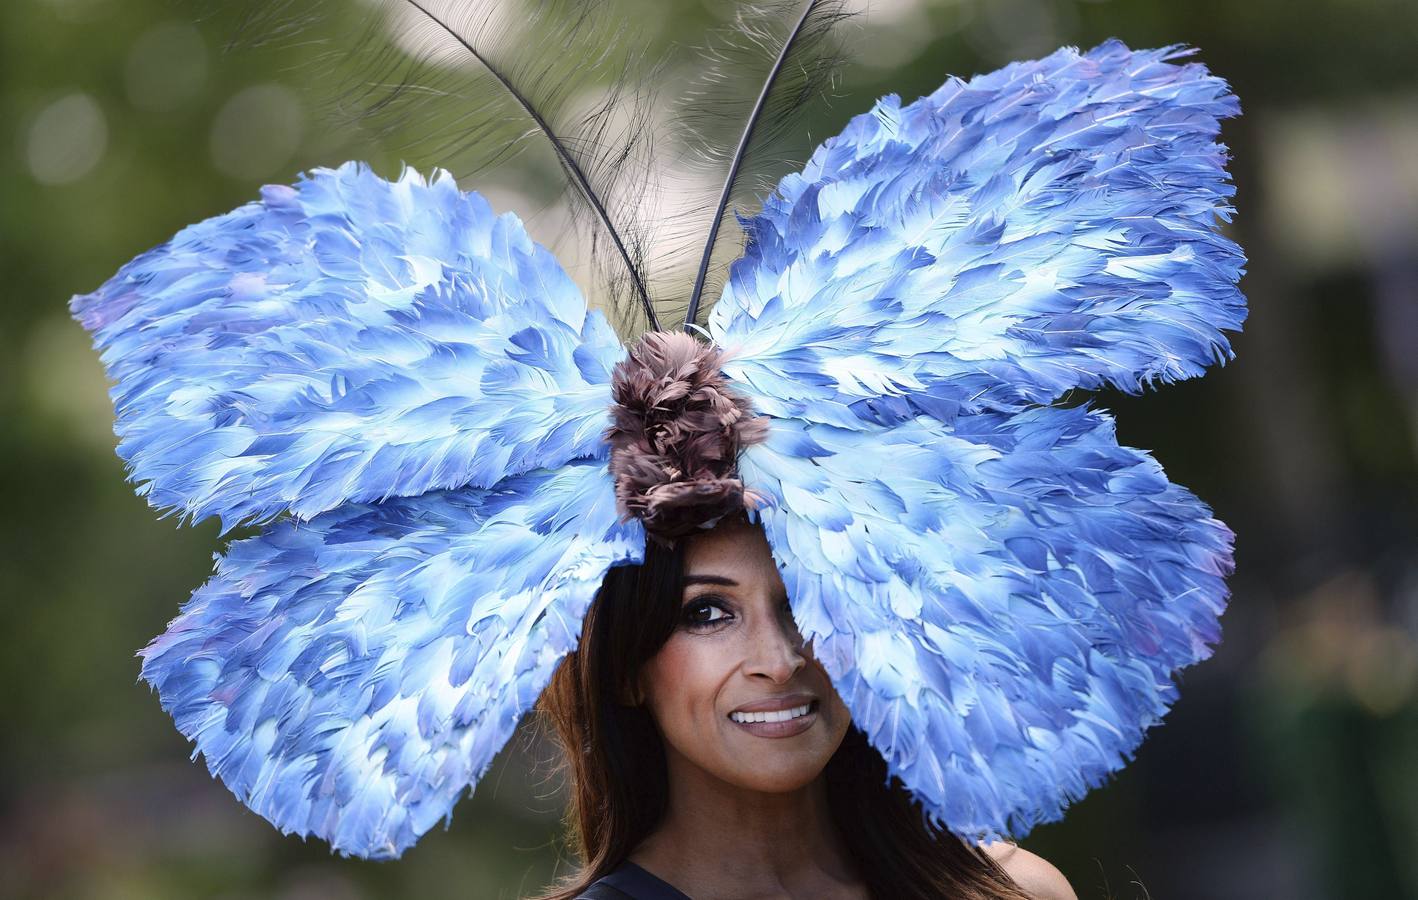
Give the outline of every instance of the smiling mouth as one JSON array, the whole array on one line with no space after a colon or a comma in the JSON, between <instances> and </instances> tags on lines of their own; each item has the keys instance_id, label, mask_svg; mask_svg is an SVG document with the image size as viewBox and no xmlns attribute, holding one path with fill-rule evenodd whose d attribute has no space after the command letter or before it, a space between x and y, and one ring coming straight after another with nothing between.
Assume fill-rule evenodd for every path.
<instances>
[{"instance_id":1,"label":"smiling mouth","mask_svg":"<svg viewBox=\"0 0 1418 900\"><path fill-rule=\"evenodd\" d=\"M788 721L806 715L815 709L818 701L814 700L800 706L784 710L751 713L735 712L730 714L730 718L734 721L741 724L760 722L775 722Z\"/></svg>"},{"instance_id":2,"label":"smiling mouth","mask_svg":"<svg viewBox=\"0 0 1418 900\"><path fill-rule=\"evenodd\" d=\"M817 718L818 701L814 699L808 703L790 709L767 712L748 713L736 712L729 714L728 718L738 726L756 736L774 738L795 736L809 729Z\"/></svg>"}]
</instances>

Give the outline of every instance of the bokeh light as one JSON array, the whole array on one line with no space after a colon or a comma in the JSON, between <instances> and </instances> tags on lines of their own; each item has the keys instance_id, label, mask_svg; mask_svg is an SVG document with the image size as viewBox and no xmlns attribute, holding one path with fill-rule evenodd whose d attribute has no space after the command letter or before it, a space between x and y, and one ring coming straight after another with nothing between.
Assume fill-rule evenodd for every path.
<instances>
[{"instance_id":1,"label":"bokeh light","mask_svg":"<svg viewBox=\"0 0 1418 900\"><path fill-rule=\"evenodd\" d=\"M108 128L105 113L93 96L83 92L74 92L55 100L37 114L29 127L26 144L26 157L30 174L35 180L48 185L66 184L82 178L95 168L102 159L107 148Z\"/></svg>"},{"instance_id":2,"label":"bokeh light","mask_svg":"<svg viewBox=\"0 0 1418 900\"><path fill-rule=\"evenodd\" d=\"M302 105L290 89L278 84L270 83L251 86L234 95L221 107L213 121L209 140L212 163L218 171L233 178L248 181L265 179L278 173L292 157L299 145L305 123Z\"/></svg>"},{"instance_id":3,"label":"bokeh light","mask_svg":"<svg viewBox=\"0 0 1418 900\"><path fill-rule=\"evenodd\" d=\"M132 45L125 68L125 83L129 100L137 108L160 112L175 109L201 92L205 84L208 63L206 46L200 33L191 23L169 22L157 25L142 34Z\"/></svg>"}]
</instances>

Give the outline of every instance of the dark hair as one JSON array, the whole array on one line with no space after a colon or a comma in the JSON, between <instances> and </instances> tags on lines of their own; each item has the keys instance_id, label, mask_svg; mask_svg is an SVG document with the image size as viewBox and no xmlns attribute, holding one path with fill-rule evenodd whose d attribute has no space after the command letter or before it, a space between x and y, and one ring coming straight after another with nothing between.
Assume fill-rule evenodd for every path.
<instances>
[{"instance_id":1,"label":"dark hair","mask_svg":"<svg viewBox=\"0 0 1418 900\"><path fill-rule=\"evenodd\" d=\"M673 633L680 613L685 540L670 548L647 542L644 564L612 567L585 617L579 648L564 659L537 703L539 717L561 747L569 799L565 823L581 865L541 896L538 900L570 900L620 864L658 826L666 810L668 783L663 742L647 708L625 704L641 666L654 656ZM937 900L944 896L964 900L1028 900L1011 879L982 851L947 832L933 828L899 780L889 779L884 760L853 725L824 770L832 818L873 898Z\"/></svg>"}]
</instances>

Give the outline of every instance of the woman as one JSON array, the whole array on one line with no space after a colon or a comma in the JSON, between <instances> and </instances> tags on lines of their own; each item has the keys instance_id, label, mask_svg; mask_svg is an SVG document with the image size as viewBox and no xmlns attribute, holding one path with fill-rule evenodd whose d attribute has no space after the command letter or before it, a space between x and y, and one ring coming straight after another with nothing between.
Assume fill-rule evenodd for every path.
<instances>
[{"instance_id":1,"label":"woman","mask_svg":"<svg viewBox=\"0 0 1418 900\"><path fill-rule=\"evenodd\" d=\"M737 515L669 550L650 543L644 565L613 568L585 621L581 647L564 661L538 705L566 752L571 802L567 822L585 864L544 897L548 900L577 898L792 897L833 898L1074 898L1073 892L1057 868L1010 843L991 844L982 852L925 825L919 809L898 784L888 784L883 760L851 723L848 711L794 626L781 578L761 529ZM744 722L744 713L769 711L780 721Z\"/></svg>"},{"instance_id":2,"label":"woman","mask_svg":"<svg viewBox=\"0 0 1418 900\"><path fill-rule=\"evenodd\" d=\"M387 181L357 162L263 189L260 201L194 225L70 304L104 354L130 477L157 508L264 528L227 548L213 576L144 652L143 675L217 777L282 831L320 837L342 854L392 860L450 814L538 700L569 752L573 831L585 864L553 897L620 891L634 896L1071 897L1054 870L1016 848L975 848L974 835L1024 835L1119 770L1175 698L1175 673L1209 655L1226 601L1232 534L1145 453L1118 445L1111 417L1065 397L1107 385L1125 390L1196 375L1231 352L1225 334L1244 319L1240 249L1215 232L1232 209L1218 122L1238 109L1227 85L1173 47L1136 52L1113 40L944 86L906 106L889 96L829 140L744 223L745 248L703 328L689 303L682 330L663 330L646 294L646 330L627 346L545 248L446 173ZM824 666L795 644L784 599ZM789 721L738 722L766 705Z\"/></svg>"}]
</instances>

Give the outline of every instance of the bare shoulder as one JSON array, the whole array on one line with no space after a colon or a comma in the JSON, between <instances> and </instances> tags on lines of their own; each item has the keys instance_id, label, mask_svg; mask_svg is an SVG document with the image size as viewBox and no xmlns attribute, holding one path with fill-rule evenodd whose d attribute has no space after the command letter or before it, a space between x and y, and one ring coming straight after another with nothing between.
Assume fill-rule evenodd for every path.
<instances>
[{"instance_id":1,"label":"bare shoulder","mask_svg":"<svg viewBox=\"0 0 1418 900\"><path fill-rule=\"evenodd\" d=\"M995 842L981 845L983 850L1028 894L1037 900L1077 900L1077 896L1064 876L1057 868L1042 858L1014 844L1006 842Z\"/></svg>"}]
</instances>

